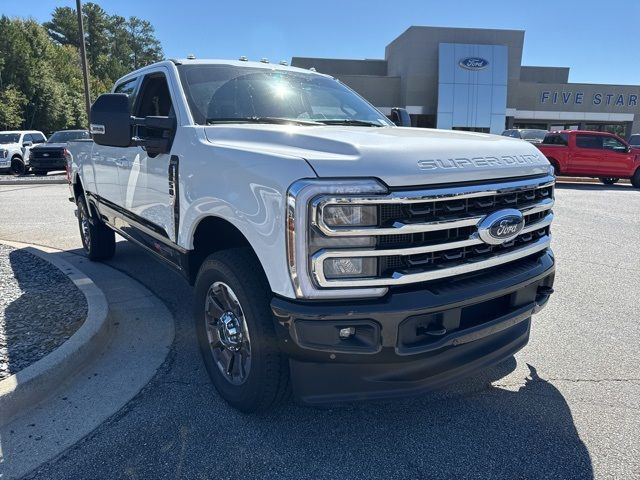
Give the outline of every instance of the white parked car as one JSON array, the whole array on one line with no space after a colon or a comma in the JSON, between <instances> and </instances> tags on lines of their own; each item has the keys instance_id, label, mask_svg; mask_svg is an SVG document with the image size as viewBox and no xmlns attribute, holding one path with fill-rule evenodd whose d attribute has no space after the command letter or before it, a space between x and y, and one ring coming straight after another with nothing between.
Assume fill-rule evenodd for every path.
<instances>
[{"instance_id":1,"label":"white parked car","mask_svg":"<svg viewBox=\"0 0 640 480\"><path fill-rule=\"evenodd\" d=\"M162 61L131 73L116 82L113 93L100 96L91 108L91 140L69 141L71 186L84 248L91 260L107 259L115 253L114 231L139 245L183 274L194 286L194 316L198 342L213 383L225 400L242 411L262 410L287 397L290 387L298 400L311 404L369 398L381 398L425 392L507 358L527 344L532 315L544 307L551 295L556 262L550 249L554 180L548 160L530 143L486 134L399 127L335 78L299 68L242 61L183 60Z\"/></svg>"},{"instance_id":2,"label":"white parked car","mask_svg":"<svg viewBox=\"0 0 640 480\"><path fill-rule=\"evenodd\" d=\"M25 174L29 168L29 160L30 150L34 145L46 142L47 139L43 133L39 131L26 130L24 131L0 131L0 171L10 171L17 175Z\"/></svg>"}]
</instances>

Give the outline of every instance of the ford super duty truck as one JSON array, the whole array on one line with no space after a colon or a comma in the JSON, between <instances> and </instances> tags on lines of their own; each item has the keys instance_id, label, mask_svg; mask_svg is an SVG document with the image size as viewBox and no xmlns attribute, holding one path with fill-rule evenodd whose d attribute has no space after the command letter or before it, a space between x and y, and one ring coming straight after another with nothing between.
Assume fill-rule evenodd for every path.
<instances>
[{"instance_id":1,"label":"ford super duty truck","mask_svg":"<svg viewBox=\"0 0 640 480\"><path fill-rule=\"evenodd\" d=\"M91 140L70 142L69 175L84 249L91 260L107 260L115 251L114 231L136 243L178 271L194 286L195 329L206 367L220 396L243 412L268 408L292 392L299 401L309 404L414 394L430 390L510 357L528 342L532 315L544 307L553 291L554 257L550 249L555 180L548 160L529 142L485 134L398 127L357 94L332 77L299 68L261 63L185 59L159 62L118 79L112 93L100 96L91 107Z\"/></svg>"}]
</instances>

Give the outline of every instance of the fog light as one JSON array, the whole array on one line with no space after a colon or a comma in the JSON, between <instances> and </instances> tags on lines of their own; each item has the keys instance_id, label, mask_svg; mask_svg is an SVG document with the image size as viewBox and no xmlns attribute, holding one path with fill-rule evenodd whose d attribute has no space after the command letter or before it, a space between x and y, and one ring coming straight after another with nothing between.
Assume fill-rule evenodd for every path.
<instances>
[{"instance_id":1,"label":"fog light","mask_svg":"<svg viewBox=\"0 0 640 480\"><path fill-rule=\"evenodd\" d=\"M333 227L360 226L373 226L377 225L377 206L349 205L329 205L323 208L323 218L326 225Z\"/></svg>"},{"instance_id":2,"label":"fog light","mask_svg":"<svg viewBox=\"0 0 640 480\"><path fill-rule=\"evenodd\" d=\"M326 279L373 277L377 275L377 258L373 257L346 257L344 258L330 258L324 261L324 274Z\"/></svg>"},{"instance_id":3,"label":"fog light","mask_svg":"<svg viewBox=\"0 0 640 480\"><path fill-rule=\"evenodd\" d=\"M339 337L342 339L347 339L355 335L355 331L356 331L355 327L348 327L344 328L339 329Z\"/></svg>"}]
</instances>

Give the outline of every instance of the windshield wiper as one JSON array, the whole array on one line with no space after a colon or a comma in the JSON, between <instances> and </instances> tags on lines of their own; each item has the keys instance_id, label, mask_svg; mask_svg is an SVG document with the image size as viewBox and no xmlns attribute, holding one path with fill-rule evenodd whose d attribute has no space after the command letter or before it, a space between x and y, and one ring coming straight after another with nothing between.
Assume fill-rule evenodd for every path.
<instances>
[{"instance_id":1,"label":"windshield wiper","mask_svg":"<svg viewBox=\"0 0 640 480\"><path fill-rule=\"evenodd\" d=\"M250 117L239 117L217 118L210 118L206 120L207 124L247 123L279 124L311 125L321 125L321 123L315 121L285 118L261 116L254 116Z\"/></svg>"},{"instance_id":2,"label":"windshield wiper","mask_svg":"<svg viewBox=\"0 0 640 480\"><path fill-rule=\"evenodd\" d=\"M351 119L322 119L317 122L328 125L345 125L362 126L381 127L382 125L378 123L363 120Z\"/></svg>"}]
</instances>

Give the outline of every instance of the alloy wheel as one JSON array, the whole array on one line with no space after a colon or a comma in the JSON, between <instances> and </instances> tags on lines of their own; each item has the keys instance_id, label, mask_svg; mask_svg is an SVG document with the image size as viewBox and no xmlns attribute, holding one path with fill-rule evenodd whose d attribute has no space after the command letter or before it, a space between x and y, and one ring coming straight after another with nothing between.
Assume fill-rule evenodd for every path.
<instances>
[{"instance_id":1,"label":"alloy wheel","mask_svg":"<svg viewBox=\"0 0 640 480\"><path fill-rule=\"evenodd\" d=\"M223 282L215 282L210 287L207 293L205 303L205 327L207 334L210 351L215 363L225 379L233 385L241 385L247 380L251 366L251 347L249 334L243 310L233 290Z\"/></svg>"}]
</instances>

